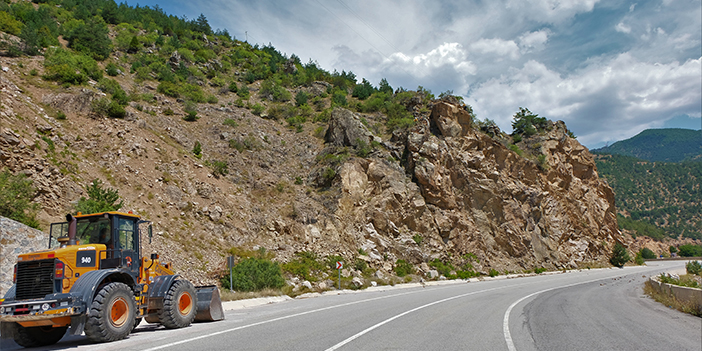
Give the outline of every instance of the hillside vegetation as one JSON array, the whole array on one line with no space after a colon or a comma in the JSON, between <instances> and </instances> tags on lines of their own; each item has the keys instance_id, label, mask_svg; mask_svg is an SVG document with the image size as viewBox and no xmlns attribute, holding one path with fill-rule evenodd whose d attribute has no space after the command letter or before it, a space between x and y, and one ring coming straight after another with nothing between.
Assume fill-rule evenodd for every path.
<instances>
[{"instance_id":1,"label":"hillside vegetation","mask_svg":"<svg viewBox=\"0 0 702 351\"><path fill-rule=\"evenodd\" d=\"M698 130L682 129L671 128L669 129L648 129L629 139L617 142L609 146L598 149L592 150L593 153L606 154L614 154L633 157L652 162L658 161L667 162L672 162L691 161L702 162L702 131Z\"/></svg>"},{"instance_id":2,"label":"hillside vegetation","mask_svg":"<svg viewBox=\"0 0 702 351\"><path fill-rule=\"evenodd\" d=\"M619 217L620 228L634 230L639 233L659 240L665 237L702 239L702 162L684 162L680 163L648 162L633 157L617 155L599 155L596 159L599 174L607 180L614 190Z\"/></svg>"}]
</instances>

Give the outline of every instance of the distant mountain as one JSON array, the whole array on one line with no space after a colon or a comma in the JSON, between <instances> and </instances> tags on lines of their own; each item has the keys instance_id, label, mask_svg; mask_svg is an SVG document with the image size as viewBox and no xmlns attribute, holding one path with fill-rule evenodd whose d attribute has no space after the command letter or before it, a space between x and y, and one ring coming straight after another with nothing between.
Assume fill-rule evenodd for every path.
<instances>
[{"instance_id":1,"label":"distant mountain","mask_svg":"<svg viewBox=\"0 0 702 351\"><path fill-rule=\"evenodd\" d=\"M679 163L657 162L649 162L628 156L616 155L596 155L596 162L599 176L605 178L614 191L617 209L620 214L618 221L620 228L634 230L640 235L645 235L660 240L666 237L678 238L680 236L687 238L702 239L702 186L702 162L683 162Z\"/></svg>"},{"instance_id":2,"label":"distant mountain","mask_svg":"<svg viewBox=\"0 0 702 351\"><path fill-rule=\"evenodd\" d=\"M672 129L648 129L629 139L617 142L609 146L598 149L592 150L593 153L604 154L614 154L635 157L644 160L651 161L680 162L686 160L691 161L702 162L702 131L698 130L670 128Z\"/></svg>"}]
</instances>

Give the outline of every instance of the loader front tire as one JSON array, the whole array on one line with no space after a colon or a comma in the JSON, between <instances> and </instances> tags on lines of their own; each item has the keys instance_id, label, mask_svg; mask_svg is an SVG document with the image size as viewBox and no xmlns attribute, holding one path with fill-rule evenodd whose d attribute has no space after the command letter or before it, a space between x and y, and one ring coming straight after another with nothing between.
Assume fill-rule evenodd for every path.
<instances>
[{"instance_id":1,"label":"loader front tire","mask_svg":"<svg viewBox=\"0 0 702 351\"><path fill-rule=\"evenodd\" d=\"M194 286L188 280L176 280L170 288L164 298L163 307L159 314L159 322L168 329L173 329L186 327L190 325L196 316L197 310L197 296Z\"/></svg>"},{"instance_id":2,"label":"loader front tire","mask_svg":"<svg viewBox=\"0 0 702 351\"><path fill-rule=\"evenodd\" d=\"M85 328L85 333L88 339L97 342L106 342L120 340L128 336L133 329L136 318L136 314L135 299L132 291L126 284L115 282L103 286L97 294L92 303Z\"/></svg>"},{"instance_id":3,"label":"loader front tire","mask_svg":"<svg viewBox=\"0 0 702 351\"><path fill-rule=\"evenodd\" d=\"M48 326L28 327L24 327L18 324L17 323L14 335L14 341L19 345L25 347L35 347L52 345L58 342L64 335L69 327L54 327Z\"/></svg>"}]
</instances>

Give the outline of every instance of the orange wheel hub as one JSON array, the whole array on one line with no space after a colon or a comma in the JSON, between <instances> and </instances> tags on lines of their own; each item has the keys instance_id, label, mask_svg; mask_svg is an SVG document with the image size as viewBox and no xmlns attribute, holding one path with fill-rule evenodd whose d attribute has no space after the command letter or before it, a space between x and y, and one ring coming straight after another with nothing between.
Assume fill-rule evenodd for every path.
<instances>
[{"instance_id":1,"label":"orange wheel hub","mask_svg":"<svg viewBox=\"0 0 702 351\"><path fill-rule=\"evenodd\" d=\"M127 302L124 298L120 297L115 299L111 306L110 311L110 318L112 325L118 328L122 326L127 322L129 314L128 307L129 306Z\"/></svg>"},{"instance_id":2,"label":"orange wheel hub","mask_svg":"<svg viewBox=\"0 0 702 351\"><path fill-rule=\"evenodd\" d=\"M179 296L178 301L178 309L180 314L185 316L189 314L193 308L193 301L192 297L189 292L184 292Z\"/></svg>"}]
</instances>

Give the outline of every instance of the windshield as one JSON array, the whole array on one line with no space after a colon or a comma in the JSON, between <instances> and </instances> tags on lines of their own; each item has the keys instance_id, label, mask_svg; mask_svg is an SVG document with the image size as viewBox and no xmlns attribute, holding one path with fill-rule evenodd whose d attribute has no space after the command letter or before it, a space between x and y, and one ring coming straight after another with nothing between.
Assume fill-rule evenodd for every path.
<instances>
[{"instance_id":1,"label":"windshield","mask_svg":"<svg viewBox=\"0 0 702 351\"><path fill-rule=\"evenodd\" d=\"M78 219L77 224L77 229L76 238L79 244L98 243L109 244L111 237L111 228L109 218L101 217L91 217ZM62 236L68 236L68 222L63 222L61 223L54 223L51 225L50 244L50 249L58 248L61 244L55 239Z\"/></svg>"}]
</instances>

